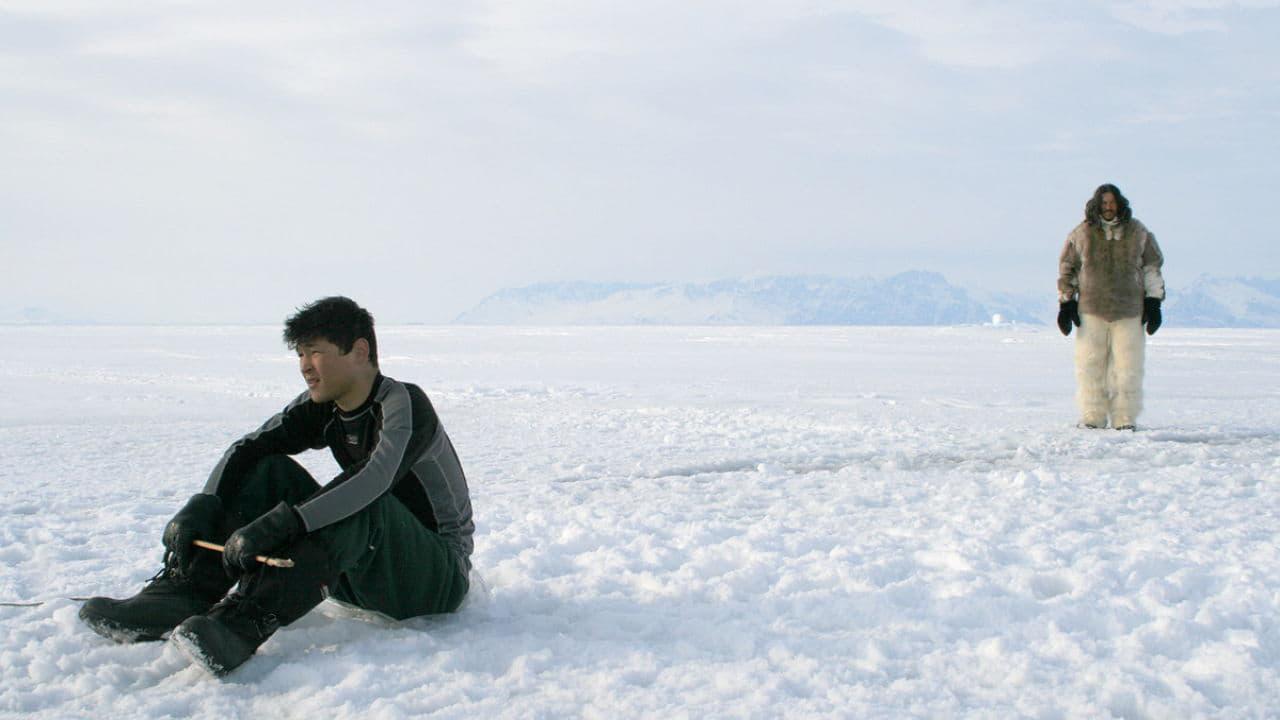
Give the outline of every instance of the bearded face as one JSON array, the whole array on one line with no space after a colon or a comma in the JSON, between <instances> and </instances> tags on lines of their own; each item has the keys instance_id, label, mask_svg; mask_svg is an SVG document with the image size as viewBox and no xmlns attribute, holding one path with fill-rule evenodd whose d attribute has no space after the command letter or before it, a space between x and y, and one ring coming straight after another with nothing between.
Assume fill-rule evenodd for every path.
<instances>
[{"instance_id":1,"label":"bearded face","mask_svg":"<svg viewBox=\"0 0 1280 720\"><path fill-rule=\"evenodd\" d=\"M1085 205L1085 220L1091 224L1102 222L1112 223L1117 221L1122 222L1127 222L1131 219L1132 215L1128 201L1116 186L1109 184L1105 184L1098 187L1094 194Z\"/></svg>"},{"instance_id":2,"label":"bearded face","mask_svg":"<svg viewBox=\"0 0 1280 720\"><path fill-rule=\"evenodd\" d=\"M1109 222L1115 220L1119 211L1118 203L1114 194L1110 192L1107 192L1102 195L1101 202L1101 215L1103 219Z\"/></svg>"}]
</instances>

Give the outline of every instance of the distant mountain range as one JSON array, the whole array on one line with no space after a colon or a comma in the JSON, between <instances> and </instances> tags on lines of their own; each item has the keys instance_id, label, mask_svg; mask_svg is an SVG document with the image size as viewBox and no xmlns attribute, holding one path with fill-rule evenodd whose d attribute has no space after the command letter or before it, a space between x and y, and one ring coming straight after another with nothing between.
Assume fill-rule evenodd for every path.
<instances>
[{"instance_id":1,"label":"distant mountain range","mask_svg":"<svg viewBox=\"0 0 1280 720\"><path fill-rule=\"evenodd\" d=\"M1038 300L1010 295L977 295L947 282L942 275L914 270L883 279L818 276L779 276L722 280L706 283L599 283L577 282L549 283L499 291L461 315L454 322L469 324L625 325L938 325L990 323L997 314L1009 322L1043 323L1052 308L1051 298Z\"/></svg>"},{"instance_id":2,"label":"distant mountain range","mask_svg":"<svg viewBox=\"0 0 1280 720\"><path fill-rule=\"evenodd\" d=\"M882 279L817 276L778 276L721 280L705 283L608 283L574 282L546 283L501 290L455 318L457 323L488 325L953 325L1005 322L1040 324L1053 322L1058 307L1052 295L1021 295L967 290L949 283L941 274L913 270ZM1280 328L1280 280L1200 277L1185 289L1171 288L1164 309L1168 327L1249 327Z\"/></svg>"},{"instance_id":3,"label":"distant mountain range","mask_svg":"<svg viewBox=\"0 0 1280 720\"><path fill-rule=\"evenodd\" d=\"M998 293L970 290L949 283L941 274L913 270L882 279L821 276L775 276L719 280L705 283L615 283L567 282L538 284L496 292L456 318L455 323L487 325L958 325L1006 322L1025 324L1052 324L1058 308L1051 290L1042 295ZM1170 286L1164 309L1166 327L1280 328L1280 279L1201 276L1185 287ZM0 325L94 324L114 321L109 318L90 318L37 306L15 307L0 307Z\"/></svg>"},{"instance_id":4,"label":"distant mountain range","mask_svg":"<svg viewBox=\"0 0 1280 720\"><path fill-rule=\"evenodd\" d=\"M18 308L0 306L0 324L45 325L76 324L77 321L70 318L61 313L41 307L29 306Z\"/></svg>"},{"instance_id":5,"label":"distant mountain range","mask_svg":"<svg viewBox=\"0 0 1280 720\"><path fill-rule=\"evenodd\" d=\"M1202 275L1185 289L1169 288L1168 297L1164 311L1165 320L1175 326L1206 327L1280 328L1280 279L1244 278L1219 278Z\"/></svg>"}]
</instances>

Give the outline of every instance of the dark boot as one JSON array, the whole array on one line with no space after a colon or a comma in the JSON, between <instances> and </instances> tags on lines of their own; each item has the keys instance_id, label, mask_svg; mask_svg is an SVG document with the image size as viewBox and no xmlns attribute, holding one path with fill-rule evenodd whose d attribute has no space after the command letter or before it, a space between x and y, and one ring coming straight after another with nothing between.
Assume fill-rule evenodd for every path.
<instances>
[{"instance_id":1,"label":"dark boot","mask_svg":"<svg viewBox=\"0 0 1280 720\"><path fill-rule=\"evenodd\" d=\"M85 602L79 613L80 618L93 630L104 637L123 643L160 640L187 618L206 612L223 596L233 583L221 568L220 555L209 552L196 558L187 573L178 568L171 554L166 553L164 567L134 596L121 600L104 597L94 597Z\"/></svg>"},{"instance_id":2,"label":"dark boot","mask_svg":"<svg viewBox=\"0 0 1280 720\"><path fill-rule=\"evenodd\" d=\"M238 592L230 595L206 613L187 618L173 633L172 641L194 661L213 675L221 677L246 662L280 625L278 616L260 606L253 600Z\"/></svg>"},{"instance_id":3,"label":"dark boot","mask_svg":"<svg viewBox=\"0 0 1280 720\"><path fill-rule=\"evenodd\" d=\"M171 640L194 661L216 677L224 676L247 661L278 628L298 620L323 600L335 573L326 555L311 540L304 539L280 553L294 561L292 568L261 567L242 576L239 589L203 614L188 618L173 632Z\"/></svg>"}]
</instances>

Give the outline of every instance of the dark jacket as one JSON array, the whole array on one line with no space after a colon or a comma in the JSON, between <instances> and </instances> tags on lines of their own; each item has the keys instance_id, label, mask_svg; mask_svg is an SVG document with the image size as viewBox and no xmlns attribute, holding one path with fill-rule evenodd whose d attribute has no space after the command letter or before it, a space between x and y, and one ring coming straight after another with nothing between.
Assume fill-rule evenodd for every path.
<instances>
[{"instance_id":1,"label":"dark jacket","mask_svg":"<svg viewBox=\"0 0 1280 720\"><path fill-rule=\"evenodd\" d=\"M349 517L391 492L428 528L440 534L466 569L470 568L474 528L468 487L458 457L426 394L418 387L378 374L368 400L359 408L347 414L332 402L316 403L304 392L262 426L234 443L214 468L203 492L229 497L234 495L241 476L258 460L272 454L296 454L309 449L329 448L343 472L295 508L308 533Z\"/></svg>"}]
</instances>

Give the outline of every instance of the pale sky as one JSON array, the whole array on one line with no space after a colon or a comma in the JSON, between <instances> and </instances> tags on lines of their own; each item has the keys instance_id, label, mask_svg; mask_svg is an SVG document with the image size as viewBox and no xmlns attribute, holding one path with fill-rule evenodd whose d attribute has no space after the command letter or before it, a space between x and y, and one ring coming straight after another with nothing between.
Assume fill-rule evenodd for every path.
<instances>
[{"instance_id":1,"label":"pale sky","mask_svg":"<svg viewBox=\"0 0 1280 720\"><path fill-rule=\"evenodd\" d=\"M300 304L331 293L353 296L384 323L445 322L500 288L553 280L696 281L738 276L810 273L860 277L924 268L972 288L1053 294L1057 252L1096 185L1117 182L1164 247L1171 293L1200 274L1280 276L1275 215L1280 177L1280 0L1171 0L924 3L899 0L679 2L544 0L465 3L191 2L0 0L0 313L34 305L68 316L111 322L278 322Z\"/></svg>"}]
</instances>

